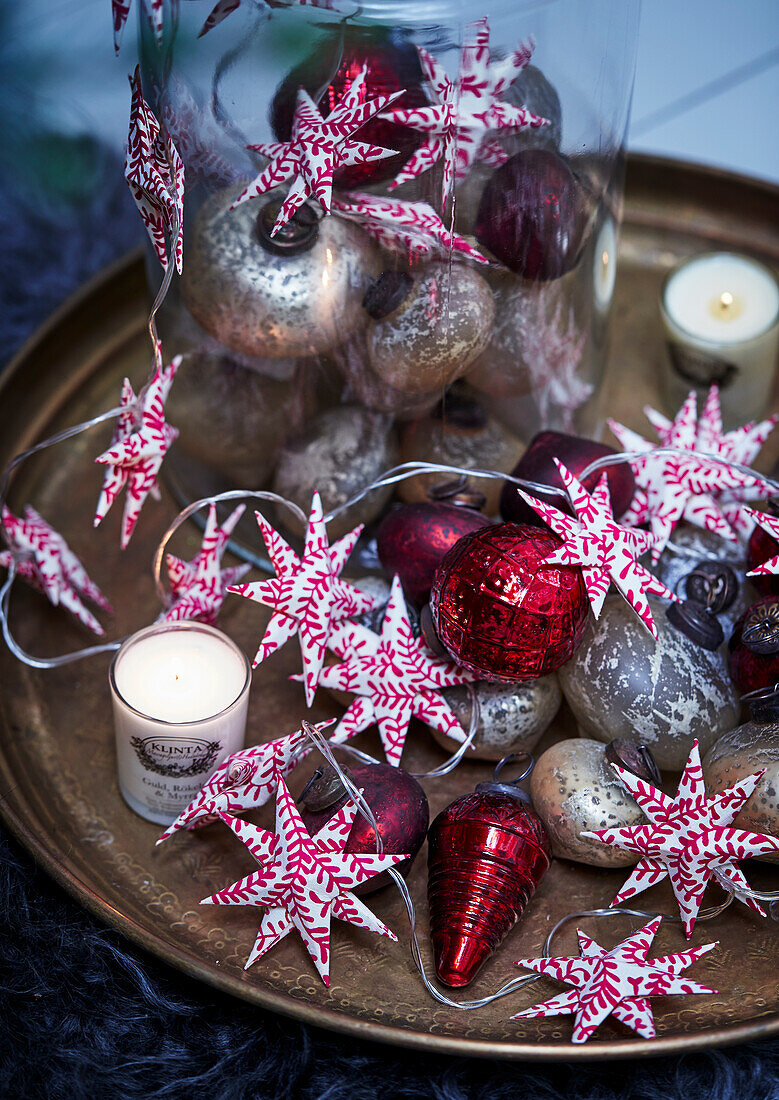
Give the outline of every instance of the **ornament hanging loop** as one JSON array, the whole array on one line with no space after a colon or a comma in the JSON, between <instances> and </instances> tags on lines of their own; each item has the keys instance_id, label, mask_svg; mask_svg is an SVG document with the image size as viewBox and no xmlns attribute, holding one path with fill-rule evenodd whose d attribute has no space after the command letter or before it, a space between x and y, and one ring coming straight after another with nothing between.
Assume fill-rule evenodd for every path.
<instances>
[{"instance_id":1,"label":"ornament hanging loop","mask_svg":"<svg viewBox=\"0 0 779 1100\"><path fill-rule=\"evenodd\" d=\"M530 796L518 785L530 775L535 765L535 760L531 753L523 752L508 754L499 761L494 770L492 781L477 784L476 791L482 793L503 794L528 804L528 806L531 802ZM503 768L511 762L519 760L527 761L524 770L512 780L504 780L499 777Z\"/></svg>"}]
</instances>

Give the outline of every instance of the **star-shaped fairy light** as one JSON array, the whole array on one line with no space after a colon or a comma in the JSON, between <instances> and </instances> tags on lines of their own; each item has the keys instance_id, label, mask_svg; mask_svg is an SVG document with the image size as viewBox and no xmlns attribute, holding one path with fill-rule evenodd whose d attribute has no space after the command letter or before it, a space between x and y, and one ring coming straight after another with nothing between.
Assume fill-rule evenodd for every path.
<instances>
[{"instance_id":1,"label":"star-shaped fairy light","mask_svg":"<svg viewBox=\"0 0 779 1100\"><path fill-rule=\"evenodd\" d=\"M323 117L305 89L299 88L290 142L273 142L250 145L250 149L268 158L271 163L244 189L233 204L233 208L250 199L267 192L293 178L293 183L280 210L271 235L275 235L310 195L316 196L326 214L330 214L333 174L339 166L373 162L394 155L396 151L353 140L352 135L386 106L402 95L404 90L365 100L365 79L367 70L364 66L327 118Z\"/></svg>"},{"instance_id":2,"label":"star-shaped fairy light","mask_svg":"<svg viewBox=\"0 0 779 1100\"><path fill-rule=\"evenodd\" d=\"M676 601L674 593L636 561L653 545L654 538L651 534L623 527L614 520L606 473L602 475L593 493L589 493L573 474L556 457L555 462L575 512L574 518L522 491L521 496L565 542L544 561L543 565L571 565L580 566L594 615L598 619L609 587L613 582L656 640L658 635L647 599L648 594Z\"/></svg>"},{"instance_id":3,"label":"star-shaped fairy light","mask_svg":"<svg viewBox=\"0 0 779 1100\"><path fill-rule=\"evenodd\" d=\"M131 7L132 0L112 0L112 10L115 54L119 53L123 32ZM153 32L158 46L162 45L164 12L164 0L144 0L143 4L149 25Z\"/></svg>"},{"instance_id":4,"label":"star-shaped fairy light","mask_svg":"<svg viewBox=\"0 0 779 1100\"><path fill-rule=\"evenodd\" d=\"M298 930L325 985L329 985L330 929L331 916L396 940L395 936L352 892L353 888L408 857L402 855L348 854L344 852L357 807L356 801L350 800L311 838L284 781L280 777L277 790L275 834L224 813L219 815L252 853L260 866L259 870L204 900L203 904L264 906L266 910L255 942L246 964L246 969L289 933L293 927Z\"/></svg>"},{"instance_id":5,"label":"star-shaped fairy light","mask_svg":"<svg viewBox=\"0 0 779 1100\"><path fill-rule=\"evenodd\" d=\"M514 1019L574 1014L575 1018L572 1042L584 1043L610 1014L645 1038L654 1038L656 1034L652 1010L648 999L655 996L673 994L704 994L716 991L679 975L699 958L719 945L715 942L667 956L651 959L647 956L662 918L658 916L614 947L607 951L581 930L577 930L580 950L580 957L520 959L517 965L554 978L574 987L570 990L515 1015Z\"/></svg>"},{"instance_id":6,"label":"star-shaped fairy light","mask_svg":"<svg viewBox=\"0 0 779 1100\"><path fill-rule=\"evenodd\" d=\"M362 524L340 539L333 547L329 546L319 493L314 493L302 558L296 554L259 512L256 517L276 574L272 579L230 586L228 590L272 608L274 612L253 662L254 668L293 636L298 633L304 672L303 679L308 706L312 703L331 631L338 621L373 609L376 601L339 578L340 574L363 528Z\"/></svg>"},{"instance_id":7,"label":"star-shaped fairy light","mask_svg":"<svg viewBox=\"0 0 779 1100\"><path fill-rule=\"evenodd\" d=\"M625 769L613 764L613 769L649 819L647 824L586 832L581 835L597 839L609 845L641 854L641 858L628 880L613 900L612 906L626 901L666 878L670 879L687 937L692 933L707 883L713 875L739 899L764 916L763 908L748 894L748 884L737 863L740 859L779 851L779 838L731 828L733 819L754 791L762 776L762 771L750 775L711 798L707 797L697 739L693 746L674 799Z\"/></svg>"},{"instance_id":8,"label":"star-shaped fairy light","mask_svg":"<svg viewBox=\"0 0 779 1100\"><path fill-rule=\"evenodd\" d=\"M112 612L111 606L95 583L88 576L81 562L69 547L63 537L47 523L29 504L25 509L24 518L18 518L4 505L0 521L10 549L0 551L0 566L9 569L13 560L18 575L47 597L53 605L65 607L85 626L99 636L105 634L102 626L84 604L84 598L108 613Z\"/></svg>"},{"instance_id":9,"label":"star-shaped fairy light","mask_svg":"<svg viewBox=\"0 0 779 1100\"><path fill-rule=\"evenodd\" d=\"M744 508L745 513L773 539L779 542L779 518L750 508ZM779 574L779 553L776 556L767 560L747 573L747 576L753 576Z\"/></svg>"},{"instance_id":10,"label":"star-shaped fairy light","mask_svg":"<svg viewBox=\"0 0 779 1100\"><path fill-rule=\"evenodd\" d=\"M400 582L395 576L380 635L358 624L342 623L333 631L328 646L342 658L343 663L323 668L318 681L323 686L353 693L358 697L352 701L331 739L336 743L344 742L376 723L379 730L387 762L398 767L412 716L461 743L465 735L449 705L439 693L440 689L474 681L475 677L452 662L433 657L411 631Z\"/></svg>"},{"instance_id":11,"label":"star-shaped fairy light","mask_svg":"<svg viewBox=\"0 0 779 1100\"><path fill-rule=\"evenodd\" d=\"M732 505L733 500L751 499L769 490L768 483L758 475L740 472L708 457L713 454L734 461L734 453L745 455L751 452L745 437L733 442L720 435L719 445L726 450L714 450L716 433L712 426L698 424L696 393L692 391L671 423L653 409L645 408L645 414L660 432L660 446L689 451L690 455L654 454L657 446L619 423L609 419L610 429L626 451L639 452L639 457L630 460L638 490L623 520L632 525L648 522L656 540L651 554L654 562L658 560L676 525L682 519L732 541L737 540L737 533L723 512L724 502ZM741 432L757 429L748 427Z\"/></svg>"},{"instance_id":12,"label":"star-shaped fairy light","mask_svg":"<svg viewBox=\"0 0 779 1100\"><path fill-rule=\"evenodd\" d=\"M285 778L311 751L312 745L306 746L308 736L302 726L293 733L269 742L241 750L227 757L213 773L192 801L166 829L155 843L159 844L176 831L202 825L214 820L220 812L239 814L265 805L275 793L279 779ZM335 719L315 725L321 733L334 723Z\"/></svg>"},{"instance_id":13,"label":"star-shaped fairy light","mask_svg":"<svg viewBox=\"0 0 779 1100\"><path fill-rule=\"evenodd\" d=\"M121 398L122 413L118 416L111 447L94 460L108 467L93 524L98 526L122 489L126 488L121 540L122 549L127 546L148 493L158 500L157 476L166 452L179 432L165 421L164 406L182 357L175 357L167 368L163 368L158 349L157 365L153 376L137 397L128 379L124 380Z\"/></svg>"},{"instance_id":14,"label":"star-shaped fairy light","mask_svg":"<svg viewBox=\"0 0 779 1100\"><path fill-rule=\"evenodd\" d=\"M239 505L222 525L218 525L216 505L211 503L200 550L192 560L187 562L171 554L167 555L166 562L170 586L171 600L169 607L160 617L160 621L195 620L212 625L217 619L227 587L238 582L251 567L247 564L222 569L221 561L224 551L231 534L245 510L245 505Z\"/></svg>"},{"instance_id":15,"label":"star-shaped fairy light","mask_svg":"<svg viewBox=\"0 0 779 1100\"><path fill-rule=\"evenodd\" d=\"M458 80L451 81L441 63L423 48L418 47L421 67L434 103L430 106L392 110L381 116L393 122L404 124L431 136L415 152L389 186L393 188L422 174L443 157L442 201L445 205L454 178L462 179L475 160L497 167L508 159L508 154L492 136L493 132L505 129L517 131L544 126L548 122L523 107L517 107L500 100L500 95L508 89L530 60L535 45L530 41L523 43L503 60L490 61L490 32L487 19L483 18L466 27L466 40L461 52Z\"/></svg>"},{"instance_id":16,"label":"star-shaped fairy light","mask_svg":"<svg viewBox=\"0 0 779 1100\"><path fill-rule=\"evenodd\" d=\"M131 110L124 171L130 190L163 269L167 270L169 262L168 243L170 239L176 270L181 274L183 254L183 221L184 167L175 145L161 128L142 93L139 66L131 79Z\"/></svg>"},{"instance_id":17,"label":"star-shaped fairy light","mask_svg":"<svg viewBox=\"0 0 779 1100\"><path fill-rule=\"evenodd\" d=\"M402 255L409 259L427 259L450 255L465 257L485 265L489 261L463 237L448 230L438 215L428 203L413 202L356 192L332 200L332 212L357 223L364 231L388 250Z\"/></svg>"}]
</instances>

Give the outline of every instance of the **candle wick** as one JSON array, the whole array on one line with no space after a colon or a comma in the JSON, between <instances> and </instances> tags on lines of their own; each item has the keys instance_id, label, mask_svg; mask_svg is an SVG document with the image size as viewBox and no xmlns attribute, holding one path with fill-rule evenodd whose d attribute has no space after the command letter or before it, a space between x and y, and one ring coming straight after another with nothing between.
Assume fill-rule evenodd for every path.
<instances>
[{"instance_id":1,"label":"candle wick","mask_svg":"<svg viewBox=\"0 0 779 1100\"><path fill-rule=\"evenodd\" d=\"M723 311L727 311L733 304L734 300L733 296L730 292L726 291L720 295L720 305Z\"/></svg>"}]
</instances>

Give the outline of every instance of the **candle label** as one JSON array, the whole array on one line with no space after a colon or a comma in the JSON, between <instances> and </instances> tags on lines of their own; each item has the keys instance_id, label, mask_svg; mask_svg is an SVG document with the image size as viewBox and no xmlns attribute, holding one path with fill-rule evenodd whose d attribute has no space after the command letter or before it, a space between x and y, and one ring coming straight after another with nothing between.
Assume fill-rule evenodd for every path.
<instances>
[{"instance_id":1,"label":"candle label","mask_svg":"<svg viewBox=\"0 0 779 1100\"><path fill-rule=\"evenodd\" d=\"M717 383L721 390L730 386L740 372L740 368L736 364L723 360L686 346L668 341L667 345L672 367L675 373L687 383L700 388L707 388L713 383Z\"/></svg>"},{"instance_id":2,"label":"candle label","mask_svg":"<svg viewBox=\"0 0 779 1100\"><path fill-rule=\"evenodd\" d=\"M211 771L222 748L222 742L195 738L179 738L165 735L144 737L132 736L130 742L141 764L146 770L162 776L178 779L193 777Z\"/></svg>"}]
</instances>

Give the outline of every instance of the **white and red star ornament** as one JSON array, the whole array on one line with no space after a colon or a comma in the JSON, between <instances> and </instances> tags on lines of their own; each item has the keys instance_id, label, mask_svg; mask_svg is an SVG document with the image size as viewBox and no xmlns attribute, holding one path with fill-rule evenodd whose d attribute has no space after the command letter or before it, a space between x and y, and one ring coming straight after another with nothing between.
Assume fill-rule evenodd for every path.
<instances>
[{"instance_id":1,"label":"white and red star ornament","mask_svg":"<svg viewBox=\"0 0 779 1100\"><path fill-rule=\"evenodd\" d=\"M488 260L463 237L448 230L439 216L429 204L422 202L413 202L356 192L352 192L332 199L332 212L357 224L369 235L389 251L405 256L409 260L423 260L452 254L455 258L467 258L481 264L488 264Z\"/></svg>"},{"instance_id":2,"label":"white and red star ornament","mask_svg":"<svg viewBox=\"0 0 779 1100\"><path fill-rule=\"evenodd\" d=\"M391 189L422 174L443 158L442 203L446 203L453 179L462 179L476 160L495 167L505 163L509 156L492 135L494 131L536 129L548 124L548 120L534 114L525 107L517 107L500 100L500 95L508 89L530 60L535 46L531 40L523 43L503 60L490 61L490 32L487 19L483 18L466 26L466 40L461 52L458 79L452 82L439 61L424 49L418 46L421 67L433 102L431 106L394 109L381 116L392 122L401 123L430 136L415 152L390 185Z\"/></svg>"},{"instance_id":3,"label":"white and red star ornament","mask_svg":"<svg viewBox=\"0 0 779 1100\"><path fill-rule=\"evenodd\" d=\"M779 543L779 518L750 508L743 509L750 519ZM745 575L750 576L770 575L779 574L779 555L767 560L750 571Z\"/></svg>"},{"instance_id":4,"label":"white and red star ornament","mask_svg":"<svg viewBox=\"0 0 779 1100\"><path fill-rule=\"evenodd\" d=\"M350 800L311 838L284 781L280 777L277 790L275 834L224 813L219 813L223 820L252 853L260 866L259 870L205 899L201 904L262 906L266 909L256 940L245 966L249 967L294 928L298 930L325 985L329 985L331 916L395 940L395 935L351 892L355 887L409 857L402 855L355 854L344 852L357 808L356 801Z\"/></svg>"},{"instance_id":5,"label":"white and red star ornament","mask_svg":"<svg viewBox=\"0 0 779 1100\"><path fill-rule=\"evenodd\" d=\"M335 624L342 619L362 614L373 609L376 600L340 579L340 574L363 529L361 524L330 548L319 494L314 492L302 558L298 556L258 511L256 517L275 571L275 578L230 586L227 590L272 608L274 612L254 659L253 667L257 666L293 636L298 635L304 672L303 676L307 705L312 704L329 639Z\"/></svg>"},{"instance_id":6,"label":"white and red star ornament","mask_svg":"<svg viewBox=\"0 0 779 1100\"><path fill-rule=\"evenodd\" d=\"M164 0L141 0L149 25L153 32L158 46L162 45L164 12ZM124 28L131 8L132 0L112 0L112 12L115 54L119 53Z\"/></svg>"},{"instance_id":7,"label":"white and red star ornament","mask_svg":"<svg viewBox=\"0 0 779 1100\"><path fill-rule=\"evenodd\" d=\"M594 615L599 618L607 592L613 582L656 640L658 634L647 599L649 594L676 601L676 595L637 561L654 544L654 537L648 533L623 527L614 520L606 473L602 475L593 493L589 493L573 474L556 457L555 462L575 512L574 518L520 490L520 495L564 541L542 564L550 566L567 565L580 567Z\"/></svg>"},{"instance_id":8,"label":"white and red star ornament","mask_svg":"<svg viewBox=\"0 0 779 1100\"><path fill-rule=\"evenodd\" d=\"M368 70L364 67L327 117L323 117L307 92L299 88L290 141L259 143L248 148L268 158L271 162L238 196L231 209L292 179L292 184L271 232L273 237L310 195L316 196L326 214L330 213L334 170L342 166L373 162L394 155L396 151L354 140L353 135L367 122L402 94L404 90L365 100L365 77Z\"/></svg>"},{"instance_id":9,"label":"white and red star ornament","mask_svg":"<svg viewBox=\"0 0 779 1100\"><path fill-rule=\"evenodd\" d=\"M432 656L421 639L414 638L409 622L400 582L395 576L380 635L361 625L349 622L340 624L332 633L328 645L342 659L342 663L323 668L319 676L319 685L348 692L356 695L331 737L334 743L343 743L374 724L378 726L387 762L394 767L399 765L411 718L415 717L435 729L459 742L466 737L454 713L439 692L442 688L472 682L477 678L451 662Z\"/></svg>"},{"instance_id":10,"label":"white and red star ornament","mask_svg":"<svg viewBox=\"0 0 779 1100\"><path fill-rule=\"evenodd\" d=\"M646 958L662 919L658 916L611 949L605 949L581 930L577 930L580 957L520 959L517 965L563 982L573 988L515 1015L512 1019L567 1015L575 1015L572 1042L584 1043L610 1014L645 1038L655 1038L656 1030L649 998L669 994L710 994L718 991L679 975L699 958L719 945L715 942L682 952L652 959Z\"/></svg>"},{"instance_id":11,"label":"white and red star ornament","mask_svg":"<svg viewBox=\"0 0 779 1100\"><path fill-rule=\"evenodd\" d=\"M640 854L641 859L611 905L619 905L668 877L671 883L687 938L691 936L707 883L714 876L739 899L762 915L764 911L756 900L750 897L748 884L737 862L741 859L779 851L779 838L732 828L731 823L760 781L763 771L748 776L711 798L707 797L697 740L695 740L675 797L671 798L650 784L617 765L610 765L649 819L647 824L586 832L581 836L597 839L608 845Z\"/></svg>"},{"instance_id":12,"label":"white and red star ornament","mask_svg":"<svg viewBox=\"0 0 779 1100\"><path fill-rule=\"evenodd\" d=\"M109 614L113 610L98 587L89 577L81 562L60 534L49 525L29 504L25 509L24 518L17 517L4 505L0 519L10 548L0 552L0 567L9 569L13 560L17 575L48 598L53 605L62 607L71 612L80 622L97 635L104 636L103 627L85 605L84 598Z\"/></svg>"},{"instance_id":13,"label":"white and red star ornament","mask_svg":"<svg viewBox=\"0 0 779 1100\"><path fill-rule=\"evenodd\" d=\"M201 826L215 820L220 812L236 815L265 805L275 793L279 780L286 777L312 750L308 736L302 727L289 735L233 753L216 769L192 801L166 829L157 840L157 845L177 831ZM322 732L335 723L334 719L316 725L316 729Z\"/></svg>"},{"instance_id":14,"label":"white and red star ornament","mask_svg":"<svg viewBox=\"0 0 779 1100\"><path fill-rule=\"evenodd\" d=\"M218 525L216 505L211 503L200 550L192 560L187 562L171 554L165 556L170 588L170 603L166 611L161 614L158 621L194 620L208 624L215 623L222 605L227 588L241 580L251 567L247 564L222 569L221 561L224 551L231 534L245 510L245 505L239 505L222 525Z\"/></svg>"},{"instance_id":15,"label":"white and red star ornament","mask_svg":"<svg viewBox=\"0 0 779 1100\"><path fill-rule=\"evenodd\" d=\"M184 166L175 145L161 126L142 95L140 71L138 65L131 79L131 110L124 171L130 190L163 269L167 270L170 261L169 242L173 253L172 258L177 272L181 274L183 255L183 222Z\"/></svg>"},{"instance_id":16,"label":"white and red star ornament","mask_svg":"<svg viewBox=\"0 0 779 1100\"><path fill-rule=\"evenodd\" d=\"M164 406L182 357L176 356L167 368L163 367L158 345L156 371L137 397L128 379L124 380L120 402L122 410L117 420L111 446L94 460L108 467L95 515L94 526L98 526L122 489L126 489L121 541L123 550L128 545L144 502L149 494L158 500L157 476L165 455L179 431L166 422Z\"/></svg>"}]
</instances>

